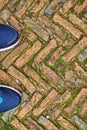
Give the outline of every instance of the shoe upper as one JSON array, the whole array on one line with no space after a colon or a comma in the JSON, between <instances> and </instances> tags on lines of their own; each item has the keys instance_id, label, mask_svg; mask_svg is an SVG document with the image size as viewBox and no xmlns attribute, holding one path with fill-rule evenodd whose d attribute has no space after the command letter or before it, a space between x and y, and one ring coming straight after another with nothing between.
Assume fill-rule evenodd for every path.
<instances>
[{"instance_id":1,"label":"shoe upper","mask_svg":"<svg viewBox=\"0 0 87 130\"><path fill-rule=\"evenodd\" d=\"M18 41L20 36L19 35L18 31L11 27L11 26L3 24L0 24L0 49L4 49L9 47L14 46L14 44Z\"/></svg>"},{"instance_id":2,"label":"shoe upper","mask_svg":"<svg viewBox=\"0 0 87 130\"><path fill-rule=\"evenodd\" d=\"M12 89L6 87L0 86L0 112L5 112L9 110L11 110L15 108L19 105L21 101L21 98L20 94L16 91Z\"/></svg>"}]
</instances>

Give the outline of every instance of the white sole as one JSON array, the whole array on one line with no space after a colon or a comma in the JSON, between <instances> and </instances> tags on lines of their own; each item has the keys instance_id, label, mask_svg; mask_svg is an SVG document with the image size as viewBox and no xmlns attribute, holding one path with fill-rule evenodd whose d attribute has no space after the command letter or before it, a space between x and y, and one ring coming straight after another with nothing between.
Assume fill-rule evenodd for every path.
<instances>
[{"instance_id":1,"label":"white sole","mask_svg":"<svg viewBox=\"0 0 87 130\"><path fill-rule=\"evenodd\" d=\"M20 95L22 101L22 96L20 92L14 88L9 86L4 85L0 85L0 87L8 88L16 92ZM10 111L9 112L14 110L18 108L20 104L18 106L10 110L6 111L6 112Z\"/></svg>"},{"instance_id":2,"label":"white sole","mask_svg":"<svg viewBox=\"0 0 87 130\"><path fill-rule=\"evenodd\" d=\"M2 49L0 49L0 52L8 50L14 47L19 43L20 39L19 39L15 44L9 47Z\"/></svg>"}]
</instances>

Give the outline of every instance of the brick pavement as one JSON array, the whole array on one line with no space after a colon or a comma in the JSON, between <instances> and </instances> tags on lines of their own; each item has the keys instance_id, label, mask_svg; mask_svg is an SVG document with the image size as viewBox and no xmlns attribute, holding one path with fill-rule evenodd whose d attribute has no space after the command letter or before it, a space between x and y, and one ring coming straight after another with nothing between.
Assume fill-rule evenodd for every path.
<instances>
[{"instance_id":1,"label":"brick pavement","mask_svg":"<svg viewBox=\"0 0 87 130\"><path fill-rule=\"evenodd\" d=\"M10 85L15 88L19 90L22 94L22 101L18 109L13 111L0 114L0 130L47 130L87 130L87 68L87 0L25 0L9 0L0 0L0 23L5 23L13 26L21 32L21 36L19 44L14 48L10 50L4 52L0 52L0 84Z\"/></svg>"}]
</instances>

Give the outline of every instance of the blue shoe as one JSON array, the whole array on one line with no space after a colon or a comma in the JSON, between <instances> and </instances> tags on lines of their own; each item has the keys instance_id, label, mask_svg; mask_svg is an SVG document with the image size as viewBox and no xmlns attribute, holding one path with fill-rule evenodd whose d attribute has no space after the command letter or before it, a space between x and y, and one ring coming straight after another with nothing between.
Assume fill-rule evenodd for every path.
<instances>
[{"instance_id":1,"label":"blue shoe","mask_svg":"<svg viewBox=\"0 0 87 130\"><path fill-rule=\"evenodd\" d=\"M12 48L16 45L17 45L17 44L19 41L20 36L19 32L12 27L8 25L2 24L0 24L0 51L4 51Z\"/></svg>"},{"instance_id":2,"label":"blue shoe","mask_svg":"<svg viewBox=\"0 0 87 130\"><path fill-rule=\"evenodd\" d=\"M2 85L0 85L0 112L5 112L10 110L15 109L18 107L21 102L21 96L20 92L13 88L8 86Z\"/></svg>"}]
</instances>

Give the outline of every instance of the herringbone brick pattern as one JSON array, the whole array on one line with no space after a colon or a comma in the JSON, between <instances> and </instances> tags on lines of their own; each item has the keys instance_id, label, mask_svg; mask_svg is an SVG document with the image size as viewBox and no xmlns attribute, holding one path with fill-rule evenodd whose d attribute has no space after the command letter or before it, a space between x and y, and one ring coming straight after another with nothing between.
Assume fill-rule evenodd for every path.
<instances>
[{"instance_id":1,"label":"herringbone brick pattern","mask_svg":"<svg viewBox=\"0 0 87 130\"><path fill-rule=\"evenodd\" d=\"M17 110L0 114L0 129L3 130L87 130L87 68L87 0L25 0L0 0L0 23L5 23L13 26L21 32L21 38L19 44L14 48L10 50L4 52L0 52L0 84L5 84L14 87L19 90L22 94L22 102L20 106Z\"/></svg>"}]
</instances>

